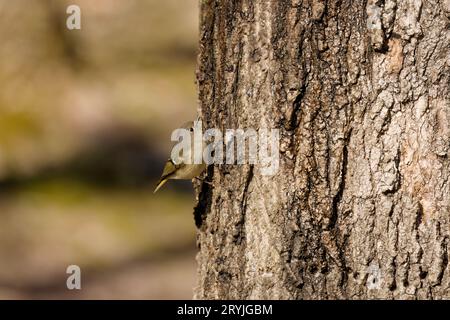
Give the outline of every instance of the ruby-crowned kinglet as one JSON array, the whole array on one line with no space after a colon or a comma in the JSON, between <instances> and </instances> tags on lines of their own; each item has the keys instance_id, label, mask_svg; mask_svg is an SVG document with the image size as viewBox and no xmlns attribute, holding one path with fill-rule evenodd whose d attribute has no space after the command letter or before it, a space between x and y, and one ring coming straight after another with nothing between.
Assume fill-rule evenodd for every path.
<instances>
[{"instance_id":1,"label":"ruby-crowned kinglet","mask_svg":"<svg viewBox=\"0 0 450 320\"><path fill-rule=\"evenodd\" d=\"M206 167L206 163L198 164L194 164L191 158L193 155L193 149L195 143L191 143L191 148L184 154L178 155L176 159L169 158L166 163L164 167L163 172L160 179L157 184L154 193L155 193L170 179L192 179L200 175L204 171ZM191 142L194 142L194 122L190 121L183 125L182 128L189 130L191 137Z\"/></svg>"}]
</instances>

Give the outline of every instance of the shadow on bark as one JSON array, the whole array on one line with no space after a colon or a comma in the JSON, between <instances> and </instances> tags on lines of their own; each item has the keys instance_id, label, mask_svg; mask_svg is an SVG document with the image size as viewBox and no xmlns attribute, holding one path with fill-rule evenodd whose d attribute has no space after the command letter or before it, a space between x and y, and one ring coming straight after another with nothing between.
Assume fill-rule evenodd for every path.
<instances>
[{"instance_id":1,"label":"shadow on bark","mask_svg":"<svg viewBox=\"0 0 450 320\"><path fill-rule=\"evenodd\" d=\"M194 218L197 229L202 229L203 222L206 218L207 212L209 212L211 207L212 191L211 193L212 187L211 183L214 172L214 165L209 165L207 169L207 174L204 181L202 182L197 205L194 209Z\"/></svg>"}]
</instances>

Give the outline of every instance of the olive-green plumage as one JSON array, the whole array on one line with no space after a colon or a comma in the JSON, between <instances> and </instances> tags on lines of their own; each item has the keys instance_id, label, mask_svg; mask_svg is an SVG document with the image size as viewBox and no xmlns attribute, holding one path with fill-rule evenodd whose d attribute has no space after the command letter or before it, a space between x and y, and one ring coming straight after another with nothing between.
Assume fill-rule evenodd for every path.
<instances>
[{"instance_id":1,"label":"olive-green plumage","mask_svg":"<svg viewBox=\"0 0 450 320\"><path fill-rule=\"evenodd\" d=\"M192 150L186 154L183 154L183 156L175 162L173 159L169 158L165 164L162 175L155 188L154 193L155 193L170 179L192 179L198 176L205 170L206 166L204 163L200 164L185 164L186 159L191 159ZM194 122L191 121L183 125L183 128L190 130L192 136L193 133Z\"/></svg>"},{"instance_id":2,"label":"olive-green plumage","mask_svg":"<svg viewBox=\"0 0 450 320\"><path fill-rule=\"evenodd\" d=\"M185 165L187 164L174 165L170 158L166 163L161 177L156 186L154 193L156 193L159 189L161 187L170 179L193 179L199 175L205 170L206 166L205 164L193 164Z\"/></svg>"}]
</instances>

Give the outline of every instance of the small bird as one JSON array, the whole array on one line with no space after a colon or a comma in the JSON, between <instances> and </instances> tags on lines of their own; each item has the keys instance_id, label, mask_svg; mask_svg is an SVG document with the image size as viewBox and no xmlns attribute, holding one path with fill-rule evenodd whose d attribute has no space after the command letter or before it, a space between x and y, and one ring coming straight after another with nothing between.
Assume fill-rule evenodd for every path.
<instances>
[{"instance_id":1,"label":"small bird","mask_svg":"<svg viewBox=\"0 0 450 320\"><path fill-rule=\"evenodd\" d=\"M191 149L187 153L182 155L176 159L169 158L166 163L164 167L163 172L160 179L157 184L154 193L155 193L170 179L192 179L197 177L204 171L206 167L205 163L200 164L188 163L186 162L192 162L191 157L193 153L194 139L194 121L189 121L182 126L182 128L188 129L190 133L191 137Z\"/></svg>"}]
</instances>

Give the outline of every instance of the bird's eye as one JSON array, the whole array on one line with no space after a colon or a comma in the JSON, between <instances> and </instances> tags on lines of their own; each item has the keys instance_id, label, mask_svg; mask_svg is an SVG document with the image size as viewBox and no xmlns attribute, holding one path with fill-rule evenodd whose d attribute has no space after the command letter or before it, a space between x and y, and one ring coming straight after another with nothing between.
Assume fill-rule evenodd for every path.
<instances>
[{"instance_id":1,"label":"bird's eye","mask_svg":"<svg viewBox=\"0 0 450 320\"><path fill-rule=\"evenodd\" d=\"M191 133L192 131L193 133L194 129L192 127L189 129Z\"/></svg>"}]
</instances>

